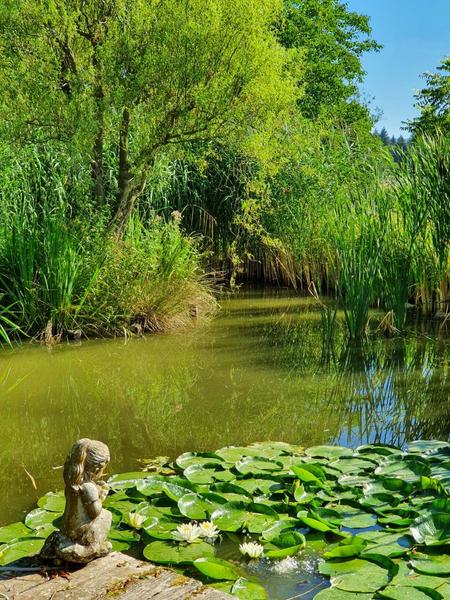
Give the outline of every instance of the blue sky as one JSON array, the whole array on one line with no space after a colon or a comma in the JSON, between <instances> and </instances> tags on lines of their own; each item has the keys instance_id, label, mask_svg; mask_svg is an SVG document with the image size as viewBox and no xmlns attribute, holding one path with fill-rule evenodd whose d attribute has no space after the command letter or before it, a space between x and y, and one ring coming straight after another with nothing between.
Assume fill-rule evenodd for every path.
<instances>
[{"instance_id":1,"label":"blue sky","mask_svg":"<svg viewBox=\"0 0 450 600\"><path fill-rule=\"evenodd\" d=\"M373 108L379 108L383 114L376 128L385 126L389 133L398 136L401 132L401 122L417 114L413 106L414 100L414 91L423 87L423 81L420 76L423 72L433 71L446 55L450 55L450 0L347 0L350 9L370 16L374 39L383 44L384 48L378 53L373 53L364 57L363 64L367 74L361 89L365 97L374 98L370 103Z\"/></svg>"}]
</instances>

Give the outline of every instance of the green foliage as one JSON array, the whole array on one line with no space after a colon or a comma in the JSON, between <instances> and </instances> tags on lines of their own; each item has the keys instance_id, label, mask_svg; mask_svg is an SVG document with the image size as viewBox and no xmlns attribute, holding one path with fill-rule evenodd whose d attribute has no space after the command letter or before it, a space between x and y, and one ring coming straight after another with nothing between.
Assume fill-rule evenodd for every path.
<instances>
[{"instance_id":1,"label":"green foliage","mask_svg":"<svg viewBox=\"0 0 450 600\"><path fill-rule=\"evenodd\" d=\"M110 539L121 551L143 542L143 557L153 562L184 567L186 574L203 578L204 582L242 598L265 598L265 591L255 579L256 571L237 559L237 543L256 539L264 551L263 561L275 564L286 557L294 555L301 565L302 553L318 544L325 561L319 561L316 575L330 578L331 587L317 594L317 598L371 597L375 594L388 598L407 597L400 595L431 589L437 598L445 597L445 587L450 566L445 549L449 539L449 519L450 473L448 469L450 445L444 442L421 441L412 443L408 452L383 444L368 444L353 450L342 447L317 446L306 450L289 444L269 442L243 447L225 447L214 453L186 453L171 463L176 474L164 476L137 472L112 476L109 481L111 491L104 505L114 514ZM26 516L26 525L18 523L0 528L0 560L3 565L36 552L64 509L63 494L48 494L38 501L39 507ZM186 478L186 471L195 466L206 469L201 460L213 458L230 475L231 483L193 483ZM207 514L216 530L212 537L200 533L201 527L186 516L187 495L191 506L204 507L205 498L216 500L217 508L212 512L209 508L196 519L204 521ZM248 461L279 465L276 471L270 470L270 479L260 479L261 473L242 472L242 464ZM309 497L301 504L296 497L296 481L299 476ZM423 472L440 481L441 487L423 489ZM227 561L220 556L220 548L225 540L235 548L234 554L227 550ZM241 493L242 501L228 501L228 494ZM188 536L180 542L179 533L187 524ZM264 480L271 485L265 489L260 486Z\"/></svg>"},{"instance_id":2,"label":"green foliage","mask_svg":"<svg viewBox=\"0 0 450 600\"><path fill-rule=\"evenodd\" d=\"M213 308L214 304L200 269L200 257L195 239L182 235L177 215L167 221L151 217L143 222L137 215L128 223L125 236L121 239L111 235L101 211L89 203L83 206L80 195L85 190L83 178L76 170L77 164L61 153L38 153L31 151L22 153L22 160L10 159L1 172L0 283L1 305L0 331L4 336L21 333L42 337L49 343L74 330L80 330L85 334L109 334L123 331L133 325L137 332L161 330L184 326L192 322L192 310L201 315ZM73 197L68 197L69 190L73 190Z\"/></svg>"},{"instance_id":3,"label":"green foliage","mask_svg":"<svg viewBox=\"0 0 450 600\"><path fill-rule=\"evenodd\" d=\"M420 112L420 116L408 122L408 129L415 135L426 134L430 135L434 134L437 129L446 135L450 134L450 56L447 56L437 68L437 73L425 73L424 76L426 83L426 87L419 91L416 95L416 107Z\"/></svg>"},{"instance_id":4,"label":"green foliage","mask_svg":"<svg viewBox=\"0 0 450 600\"><path fill-rule=\"evenodd\" d=\"M98 203L109 202L114 224L122 233L137 198L144 189L154 164L163 150L174 157L185 143L195 140L228 139L231 143L243 144L250 153L266 153L294 103L297 91L285 67L292 54L278 44L272 32L272 24L282 12L282 0L263 0L250 6L240 0L169 0L157 3L148 0L77 1L72 3L56 0L44 6L38 0L29 0L21 4L8 0L0 8L0 73L2 137L12 144L27 140L38 144L53 140L80 150L86 166L92 170L92 195ZM115 197L107 197L107 163L112 164L116 187Z\"/></svg>"},{"instance_id":5,"label":"green foliage","mask_svg":"<svg viewBox=\"0 0 450 600\"><path fill-rule=\"evenodd\" d=\"M367 111L353 98L357 92L357 85L362 79L364 73L360 58L366 52L378 50L382 47L371 38L371 29L368 17L349 10L348 5L340 0L304 0L300 2L293 0L285 0L285 18L280 29L279 37L282 44L289 48L300 48L304 53L305 72L300 82L303 88L303 95L299 102L299 107L302 114L309 119L315 119L323 112L339 112L340 121L348 123L367 117Z\"/></svg>"}]
</instances>

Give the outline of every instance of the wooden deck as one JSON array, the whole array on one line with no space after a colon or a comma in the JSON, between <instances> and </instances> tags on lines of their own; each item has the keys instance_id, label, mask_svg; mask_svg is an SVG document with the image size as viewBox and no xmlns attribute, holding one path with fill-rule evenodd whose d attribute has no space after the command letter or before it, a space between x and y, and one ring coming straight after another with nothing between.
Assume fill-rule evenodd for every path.
<instances>
[{"instance_id":1,"label":"wooden deck","mask_svg":"<svg viewBox=\"0 0 450 600\"><path fill-rule=\"evenodd\" d=\"M231 596L208 587L193 579L187 578L168 569L157 567L115 551L106 557L95 561L82 568L70 573L68 579L60 576L50 579L38 573L24 572L16 576L3 570L0 574L0 600L103 600L115 598L122 600L181 600L185 599L206 600L230 600Z\"/></svg>"}]
</instances>

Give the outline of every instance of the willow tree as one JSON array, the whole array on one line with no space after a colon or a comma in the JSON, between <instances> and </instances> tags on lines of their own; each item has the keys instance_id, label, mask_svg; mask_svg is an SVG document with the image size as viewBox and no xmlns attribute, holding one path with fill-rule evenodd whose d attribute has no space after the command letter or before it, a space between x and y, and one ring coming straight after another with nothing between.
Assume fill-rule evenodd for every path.
<instances>
[{"instance_id":1,"label":"willow tree","mask_svg":"<svg viewBox=\"0 0 450 600\"><path fill-rule=\"evenodd\" d=\"M0 134L17 142L45 143L52 140L81 149L91 162L93 195L100 201L105 201L105 152L114 155L117 192L111 202L112 222L120 233L144 188L159 154L195 141L226 139L251 146L252 151L264 153L268 142L285 122L297 92L286 65L293 62L288 51L279 45L273 34L273 25L282 15L282 0L169 0L3 0L0 9Z\"/></svg>"}]
</instances>

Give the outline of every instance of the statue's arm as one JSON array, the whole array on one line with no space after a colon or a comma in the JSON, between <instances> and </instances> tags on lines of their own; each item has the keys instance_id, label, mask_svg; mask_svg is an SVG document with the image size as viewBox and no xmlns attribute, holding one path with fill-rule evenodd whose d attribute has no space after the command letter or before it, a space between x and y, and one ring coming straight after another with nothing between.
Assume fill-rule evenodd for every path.
<instances>
[{"instance_id":1,"label":"statue's arm","mask_svg":"<svg viewBox=\"0 0 450 600\"><path fill-rule=\"evenodd\" d=\"M93 482L89 482L82 485L80 489L80 496L84 507L86 512L91 519L95 519L101 512L102 508L102 504L97 486Z\"/></svg>"}]
</instances>

